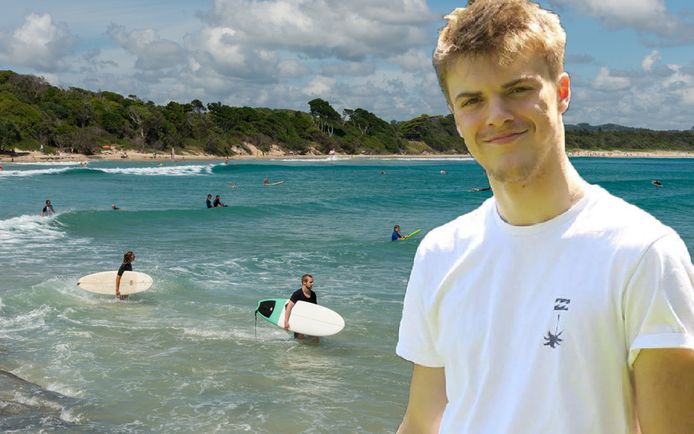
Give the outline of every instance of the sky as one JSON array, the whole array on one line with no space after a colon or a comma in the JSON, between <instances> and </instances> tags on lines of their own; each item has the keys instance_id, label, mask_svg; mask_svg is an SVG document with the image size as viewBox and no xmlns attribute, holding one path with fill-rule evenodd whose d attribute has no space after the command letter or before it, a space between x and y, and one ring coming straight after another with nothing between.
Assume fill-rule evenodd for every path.
<instances>
[{"instance_id":1,"label":"sky","mask_svg":"<svg viewBox=\"0 0 694 434\"><path fill-rule=\"evenodd\" d=\"M322 97L340 112L346 108L364 108L389 121L410 119L423 114L436 115L449 113L430 62L439 29L444 25L443 16L467 1L433 0L0 0L0 69L42 76L51 84L65 88L76 87L95 91L106 90L164 104L173 101L184 103L199 98L203 103L220 102L234 106L285 108L308 111L308 101ZM567 33L566 68L572 79L572 101L564 123L617 124L655 129L689 129L694 127L694 3L690 0L541 0L540 5L559 14Z\"/></svg>"}]
</instances>

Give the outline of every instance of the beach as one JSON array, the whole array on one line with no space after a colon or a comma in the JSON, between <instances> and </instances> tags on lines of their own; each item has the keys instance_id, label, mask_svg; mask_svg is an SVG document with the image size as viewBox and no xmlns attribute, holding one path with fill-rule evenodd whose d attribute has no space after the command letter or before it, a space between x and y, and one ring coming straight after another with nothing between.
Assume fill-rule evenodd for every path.
<instances>
[{"instance_id":1,"label":"beach","mask_svg":"<svg viewBox=\"0 0 694 434\"><path fill-rule=\"evenodd\" d=\"M327 159L332 158L369 159L398 158L413 159L471 158L469 154L436 154L432 153L420 154L388 154L384 155L346 154L339 153L329 154L314 153L301 155L282 151L276 146L266 153L251 145L246 145L249 152L228 157L214 155L202 153L176 153L172 158L171 154L162 153L127 151L104 152L96 155L89 155L70 153L46 154L36 151L17 151L21 156L0 155L0 161L7 162L40 162L63 161L85 162L94 161L180 161L231 160L243 160L302 159ZM629 158L694 158L694 152L666 150L627 151L575 150L570 150L566 153L571 157Z\"/></svg>"}]
</instances>

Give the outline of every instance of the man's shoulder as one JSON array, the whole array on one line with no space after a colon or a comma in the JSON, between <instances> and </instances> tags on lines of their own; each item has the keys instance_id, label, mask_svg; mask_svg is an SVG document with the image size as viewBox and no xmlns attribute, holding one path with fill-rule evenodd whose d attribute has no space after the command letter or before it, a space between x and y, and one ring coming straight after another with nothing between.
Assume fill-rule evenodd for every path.
<instances>
[{"instance_id":1,"label":"man's shoulder","mask_svg":"<svg viewBox=\"0 0 694 434\"><path fill-rule=\"evenodd\" d=\"M640 245L648 245L660 238L674 231L648 212L598 187L596 198L592 202L582 224L588 231L601 233L607 239L617 240L621 243Z\"/></svg>"},{"instance_id":2,"label":"man's shoulder","mask_svg":"<svg viewBox=\"0 0 694 434\"><path fill-rule=\"evenodd\" d=\"M446 252L451 251L463 244L483 235L489 222L489 213L495 211L495 202L493 198L489 198L477 208L431 230L424 238L420 244L419 249L420 252L433 251L441 251Z\"/></svg>"}]
</instances>

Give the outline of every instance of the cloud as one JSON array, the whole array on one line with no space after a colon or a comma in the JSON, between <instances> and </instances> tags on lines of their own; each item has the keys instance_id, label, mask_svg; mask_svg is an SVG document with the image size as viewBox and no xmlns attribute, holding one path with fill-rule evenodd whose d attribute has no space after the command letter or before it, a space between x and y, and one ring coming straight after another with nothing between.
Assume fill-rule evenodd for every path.
<instances>
[{"instance_id":1,"label":"cloud","mask_svg":"<svg viewBox=\"0 0 694 434\"><path fill-rule=\"evenodd\" d=\"M272 0L260 2L248 0L216 0L212 10L206 17L210 29L223 28L230 30L230 38L233 43L299 52L310 58L322 58L333 57L349 61L361 60L367 56L390 56L404 53L414 46L431 43L432 38L425 26L439 19L428 8L425 0L357 0L346 2L339 0Z\"/></svg>"},{"instance_id":2,"label":"cloud","mask_svg":"<svg viewBox=\"0 0 694 434\"><path fill-rule=\"evenodd\" d=\"M584 14L599 18L608 28L633 28L637 31L656 38L647 40L648 45L673 45L686 44L694 41L694 30L693 23L685 17L672 15L668 11L664 0L549 0L550 4L556 7L572 7Z\"/></svg>"},{"instance_id":3,"label":"cloud","mask_svg":"<svg viewBox=\"0 0 694 434\"><path fill-rule=\"evenodd\" d=\"M367 76L373 74L376 69L376 65L372 62L362 61L364 62L338 62L326 63L321 66L321 74L328 76Z\"/></svg>"},{"instance_id":4,"label":"cloud","mask_svg":"<svg viewBox=\"0 0 694 434\"><path fill-rule=\"evenodd\" d=\"M393 56L387 59L390 62L399 66L406 71L419 71L426 70L428 71L432 69L432 62L431 55L419 49L409 49L407 52Z\"/></svg>"},{"instance_id":5,"label":"cloud","mask_svg":"<svg viewBox=\"0 0 694 434\"><path fill-rule=\"evenodd\" d=\"M151 29L127 31L125 27L113 24L108 27L107 33L118 45L130 53L136 56L135 67L142 70L158 70L176 66L185 62L185 54L183 48L175 42L160 38L157 32Z\"/></svg>"},{"instance_id":6,"label":"cloud","mask_svg":"<svg viewBox=\"0 0 694 434\"><path fill-rule=\"evenodd\" d=\"M648 71L644 70L632 71L628 78L623 76L616 77L611 75L609 70L603 68L596 79L590 81L572 80L573 94L571 109L564 118L566 123L588 122L594 125L611 122L634 127L643 127L655 129L688 129L692 126L691 110L685 109L694 105L694 76L680 65L672 64ZM600 77L600 86L594 85ZM627 79L630 85L625 86Z\"/></svg>"},{"instance_id":7,"label":"cloud","mask_svg":"<svg viewBox=\"0 0 694 434\"><path fill-rule=\"evenodd\" d=\"M653 50L643 59L641 65L643 69L644 70L648 72L652 70L653 65L661 58L659 53L658 50Z\"/></svg>"},{"instance_id":8,"label":"cloud","mask_svg":"<svg viewBox=\"0 0 694 434\"><path fill-rule=\"evenodd\" d=\"M594 88L599 90L610 91L621 90L626 88L630 86L630 79L627 77L623 77L610 75L610 70L606 67L602 67L599 71L597 77L593 80L592 84Z\"/></svg>"},{"instance_id":9,"label":"cloud","mask_svg":"<svg viewBox=\"0 0 694 434\"><path fill-rule=\"evenodd\" d=\"M50 15L45 13L41 15L32 13L25 17L25 23L10 36L0 34L0 61L25 66L41 71L55 71L67 69L68 65L64 61L65 57L71 54L73 48L77 42L77 38L72 35L66 23L54 23Z\"/></svg>"}]
</instances>

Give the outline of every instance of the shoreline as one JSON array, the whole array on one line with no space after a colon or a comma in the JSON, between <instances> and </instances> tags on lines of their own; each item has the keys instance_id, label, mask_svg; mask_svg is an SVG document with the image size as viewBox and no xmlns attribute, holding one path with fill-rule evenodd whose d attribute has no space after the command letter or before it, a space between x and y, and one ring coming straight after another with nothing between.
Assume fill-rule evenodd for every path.
<instances>
[{"instance_id":1,"label":"shoreline","mask_svg":"<svg viewBox=\"0 0 694 434\"><path fill-rule=\"evenodd\" d=\"M166 154L144 153L128 151L127 154L115 153L106 153L90 156L70 153L46 154L36 151L30 151L26 155L14 156L4 154L0 156L0 162L7 163L23 163L78 162L111 161L161 162L206 161L226 161L227 157L201 153L197 154L176 154L173 158ZM297 155L274 150L268 153L253 150L253 154L229 156L228 161L281 160L325 160L330 161L395 159L408 160L446 160L473 159L469 154L380 154L376 155L324 154L317 154ZM570 150L566 154L571 158L682 158L694 158L694 152L667 150L625 151L614 150L610 151ZM28 151L16 151L22 153Z\"/></svg>"}]
</instances>

